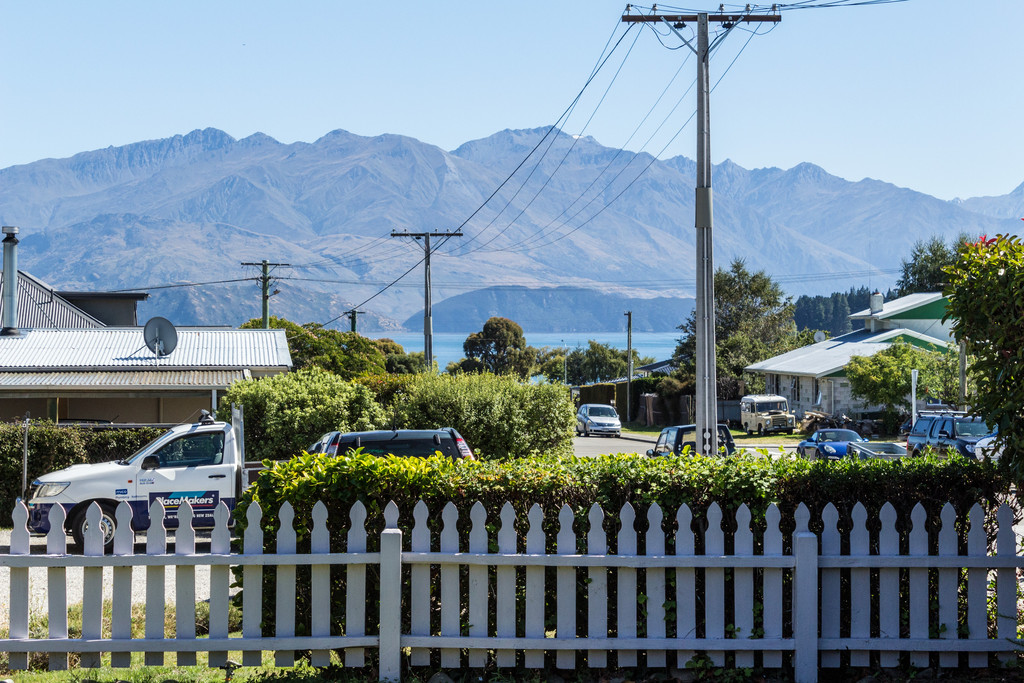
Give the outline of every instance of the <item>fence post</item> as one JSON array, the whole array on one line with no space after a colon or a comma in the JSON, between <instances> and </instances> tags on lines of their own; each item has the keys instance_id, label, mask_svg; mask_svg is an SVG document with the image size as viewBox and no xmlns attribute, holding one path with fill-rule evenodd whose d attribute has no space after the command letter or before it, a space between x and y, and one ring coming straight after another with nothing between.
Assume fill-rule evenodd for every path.
<instances>
[{"instance_id":1,"label":"fence post","mask_svg":"<svg viewBox=\"0 0 1024 683\"><path fill-rule=\"evenodd\" d=\"M395 528L384 529L381 536L380 556L379 681L399 681L401 664L400 658L401 648L400 630L401 626L401 568L402 530Z\"/></svg>"},{"instance_id":2,"label":"fence post","mask_svg":"<svg viewBox=\"0 0 1024 683\"><path fill-rule=\"evenodd\" d=\"M817 679L818 657L818 542L816 536L808 530L809 510L801 503L796 515L797 530L793 538L793 551L795 558L795 572L793 592L793 630L795 643L794 662L794 676L796 683L815 683Z\"/></svg>"}]
</instances>

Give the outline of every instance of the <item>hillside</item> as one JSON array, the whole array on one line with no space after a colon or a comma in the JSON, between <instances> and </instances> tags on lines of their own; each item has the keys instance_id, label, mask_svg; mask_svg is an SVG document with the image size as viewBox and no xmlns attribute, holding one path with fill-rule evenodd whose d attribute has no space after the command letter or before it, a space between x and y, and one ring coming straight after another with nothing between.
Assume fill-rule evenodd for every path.
<instances>
[{"instance_id":1,"label":"hillside","mask_svg":"<svg viewBox=\"0 0 1024 683\"><path fill-rule=\"evenodd\" d=\"M435 241L432 273L435 308L447 316L444 300L498 287L570 287L614 294L610 299L593 294L551 309L542 295L503 299L538 331L559 329L569 309L577 320L598 322L629 300L681 299L694 295L693 161L680 157L660 161L602 146L593 139L557 134L540 164L531 158L481 211L474 213L541 139L545 130L503 131L448 151L397 134L363 138L338 129L311 143L283 144L260 133L238 141L220 130L206 129L176 137L81 153L66 159L48 159L0 170L0 222L21 227L20 266L58 288L68 290L150 288L152 298L139 309L141 318L162 314L179 324L232 324L260 315L258 271L239 264L264 260L288 264L274 269L272 313L300 322L328 322L360 304L362 329L395 329L422 308L422 248L410 238L390 238L391 231L447 231L461 227L464 237ZM790 294L821 293L863 284L887 288L915 241L935 235L1017 232L1024 185L1008 195L949 202L875 180L847 182L807 162L790 169L744 169L726 160L714 168L715 259L719 266L741 257L751 269L767 269ZM479 314L500 299L485 292L473 307ZM380 290L408 270L408 277L379 294ZM156 287L197 282L205 286Z\"/></svg>"}]
</instances>

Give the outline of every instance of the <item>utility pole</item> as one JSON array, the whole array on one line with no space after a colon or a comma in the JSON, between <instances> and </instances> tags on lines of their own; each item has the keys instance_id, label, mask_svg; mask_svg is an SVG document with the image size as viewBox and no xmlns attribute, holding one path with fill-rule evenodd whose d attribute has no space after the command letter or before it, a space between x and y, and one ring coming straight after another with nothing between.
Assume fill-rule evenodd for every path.
<instances>
[{"instance_id":1,"label":"utility pole","mask_svg":"<svg viewBox=\"0 0 1024 683\"><path fill-rule=\"evenodd\" d=\"M276 267L286 267L291 265L287 263L271 263L265 259L258 263L254 262L242 262L241 266L261 266L261 272L262 312L262 329L269 329L269 299L272 294L270 292L270 278L269 274L271 266ZM278 293L275 290L274 294Z\"/></svg>"},{"instance_id":2,"label":"utility pole","mask_svg":"<svg viewBox=\"0 0 1024 683\"><path fill-rule=\"evenodd\" d=\"M428 371L432 371L433 366L432 343L431 279L430 260L431 251L430 242L430 237L460 237L464 235L461 231L449 232L413 233L407 232L392 232L390 237L411 237L417 240L423 239L425 273L424 290L424 343L425 363Z\"/></svg>"},{"instance_id":3,"label":"utility pole","mask_svg":"<svg viewBox=\"0 0 1024 683\"><path fill-rule=\"evenodd\" d=\"M663 23L692 50L697 58L697 133L695 210L696 250L696 433L698 452L706 456L717 455L717 379L716 374L712 197L711 181L712 171L710 148L710 87L709 66L711 50L739 23L781 21L780 15L756 15L737 13L699 13L688 15L673 14L623 15L622 21L628 23ZM678 31L688 23L697 25L697 46ZM726 30L711 42L709 38L709 23L719 23Z\"/></svg>"},{"instance_id":4,"label":"utility pole","mask_svg":"<svg viewBox=\"0 0 1024 683\"><path fill-rule=\"evenodd\" d=\"M632 332L632 312L628 311L623 314L627 317L627 386L626 409L626 417L625 421L629 422L631 418L631 383L633 372L633 363L631 338Z\"/></svg>"},{"instance_id":5,"label":"utility pole","mask_svg":"<svg viewBox=\"0 0 1024 683\"><path fill-rule=\"evenodd\" d=\"M350 331L354 333L357 332L357 315L360 314L365 313L365 311L359 311L353 309L346 311L343 315L350 317Z\"/></svg>"}]
</instances>

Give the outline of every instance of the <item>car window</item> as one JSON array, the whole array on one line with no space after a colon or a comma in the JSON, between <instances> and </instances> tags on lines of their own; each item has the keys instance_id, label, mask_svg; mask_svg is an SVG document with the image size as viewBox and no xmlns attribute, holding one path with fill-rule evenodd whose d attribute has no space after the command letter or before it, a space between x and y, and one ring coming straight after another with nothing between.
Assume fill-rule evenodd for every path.
<instances>
[{"instance_id":1,"label":"car window","mask_svg":"<svg viewBox=\"0 0 1024 683\"><path fill-rule=\"evenodd\" d=\"M935 419L932 425L929 433L929 437L934 438L938 438L939 433L944 427L943 425L949 421L941 419Z\"/></svg>"},{"instance_id":2,"label":"car window","mask_svg":"<svg viewBox=\"0 0 1024 683\"><path fill-rule=\"evenodd\" d=\"M926 435L933 422L933 418L929 417L923 417L918 419L917 423L912 427L911 433L918 435Z\"/></svg>"},{"instance_id":3,"label":"car window","mask_svg":"<svg viewBox=\"0 0 1024 683\"><path fill-rule=\"evenodd\" d=\"M440 444L436 444L431 437L423 439L407 438L390 438L386 440L369 440L363 436L360 441L364 453L377 456L385 456L389 455L426 458L434 455L438 451L447 456L457 458L459 454L453 440L449 438L442 438ZM338 445L338 453L344 453L355 448L355 441L346 440Z\"/></svg>"},{"instance_id":4,"label":"car window","mask_svg":"<svg viewBox=\"0 0 1024 683\"><path fill-rule=\"evenodd\" d=\"M654 449L655 455L667 455L672 452L675 444L676 433L676 429L670 428L662 431L656 444Z\"/></svg>"},{"instance_id":5,"label":"car window","mask_svg":"<svg viewBox=\"0 0 1024 683\"><path fill-rule=\"evenodd\" d=\"M979 420L964 420L962 421L957 421L954 426L956 436L963 436L978 437L986 435L990 433L990 431L985 423Z\"/></svg>"},{"instance_id":6,"label":"car window","mask_svg":"<svg viewBox=\"0 0 1024 683\"><path fill-rule=\"evenodd\" d=\"M591 406L588 414L592 417L617 417L617 414L613 408L606 406Z\"/></svg>"},{"instance_id":7,"label":"car window","mask_svg":"<svg viewBox=\"0 0 1024 683\"><path fill-rule=\"evenodd\" d=\"M188 435L173 441L165 445L154 454L159 458L161 467L183 467L217 465L223 461L224 441L224 434L220 432L212 433Z\"/></svg>"}]
</instances>

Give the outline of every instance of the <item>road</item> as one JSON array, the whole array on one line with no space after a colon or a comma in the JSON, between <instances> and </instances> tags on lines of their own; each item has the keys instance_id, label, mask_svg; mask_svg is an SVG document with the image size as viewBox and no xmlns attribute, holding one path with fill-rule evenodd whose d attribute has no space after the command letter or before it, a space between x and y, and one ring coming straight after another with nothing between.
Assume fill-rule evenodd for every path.
<instances>
[{"instance_id":1,"label":"road","mask_svg":"<svg viewBox=\"0 0 1024 683\"><path fill-rule=\"evenodd\" d=\"M652 449L657 439L657 434L623 434L621 438L603 437L575 437L573 442L575 455L582 457L595 457L601 455L619 453L632 453L645 454L648 449ZM778 452L779 444L766 442L748 443L737 443L737 448L763 448L774 454ZM785 447L789 453L795 448L795 444L790 444Z\"/></svg>"}]
</instances>

